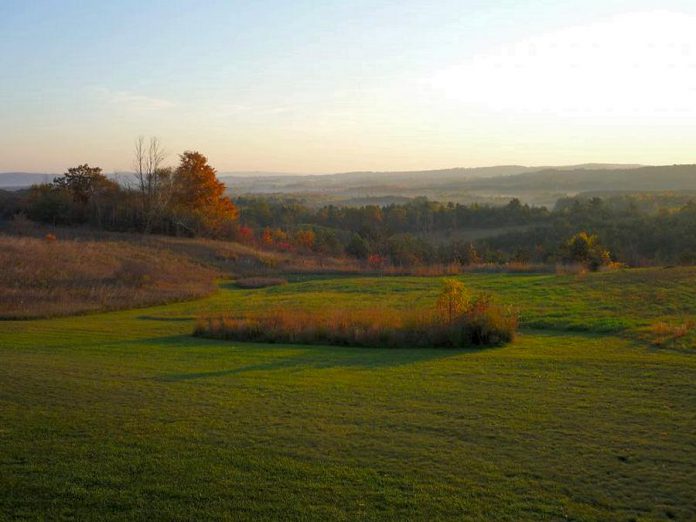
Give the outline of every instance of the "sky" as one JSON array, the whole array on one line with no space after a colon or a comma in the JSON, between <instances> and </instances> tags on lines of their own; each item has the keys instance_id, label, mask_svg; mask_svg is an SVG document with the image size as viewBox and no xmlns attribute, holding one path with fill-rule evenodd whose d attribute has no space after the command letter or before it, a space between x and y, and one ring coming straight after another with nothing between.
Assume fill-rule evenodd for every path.
<instances>
[{"instance_id":1,"label":"sky","mask_svg":"<svg viewBox=\"0 0 696 522\"><path fill-rule=\"evenodd\" d=\"M259 171L321 173L366 170L413 170L510 164L553 165L599 162L657 164L696 163L696 0L397 0L274 0L234 1L176 0L52 1L0 0L0 171L63 172L67 167L87 162L109 172L130 170L135 138L156 135L164 144L171 164L183 150L199 150L220 171Z\"/></svg>"}]
</instances>

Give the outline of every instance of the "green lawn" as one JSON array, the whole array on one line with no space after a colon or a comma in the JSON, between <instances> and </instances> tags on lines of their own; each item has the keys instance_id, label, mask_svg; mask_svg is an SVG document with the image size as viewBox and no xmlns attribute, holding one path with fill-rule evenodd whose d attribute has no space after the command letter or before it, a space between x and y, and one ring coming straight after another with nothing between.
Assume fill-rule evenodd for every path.
<instances>
[{"instance_id":1,"label":"green lawn","mask_svg":"<svg viewBox=\"0 0 696 522\"><path fill-rule=\"evenodd\" d=\"M674 350L656 349L635 339L634 333L657 320L682 320L696 311L696 269L592 274L583 279L545 275L470 275L463 278L471 288L488 290L520 309L526 329L512 345L482 350L372 349L242 344L191 338L193 319L197 314L254 310L280 306L412 307L430 305L439 288L438 278L305 278L281 287L240 291L228 283L207 300L123 312L28 322L0 322L0 519L257 519L534 519L609 520L696 519L696 351L684 343Z\"/></svg>"}]
</instances>

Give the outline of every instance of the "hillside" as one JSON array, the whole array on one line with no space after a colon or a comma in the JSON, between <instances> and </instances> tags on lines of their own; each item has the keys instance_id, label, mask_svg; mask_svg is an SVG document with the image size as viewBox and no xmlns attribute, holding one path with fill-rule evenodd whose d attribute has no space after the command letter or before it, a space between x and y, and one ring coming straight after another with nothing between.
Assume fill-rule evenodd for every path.
<instances>
[{"instance_id":1,"label":"hillside","mask_svg":"<svg viewBox=\"0 0 696 522\"><path fill-rule=\"evenodd\" d=\"M331 271L343 266L339 260L273 252L262 252L234 242L161 236L112 233L83 229L32 227L21 235L0 234L0 319L48 317L147 306L202 297L214 292L216 278L236 278L254 275L278 274L282 272Z\"/></svg>"}]
</instances>

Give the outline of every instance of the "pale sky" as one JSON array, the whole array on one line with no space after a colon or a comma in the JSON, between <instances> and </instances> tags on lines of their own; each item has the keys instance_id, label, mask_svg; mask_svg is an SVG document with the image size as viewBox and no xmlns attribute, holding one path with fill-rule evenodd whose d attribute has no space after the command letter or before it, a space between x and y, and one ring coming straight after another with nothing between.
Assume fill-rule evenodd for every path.
<instances>
[{"instance_id":1,"label":"pale sky","mask_svg":"<svg viewBox=\"0 0 696 522\"><path fill-rule=\"evenodd\" d=\"M189 149L202 151L219 171L255 170L318 173L357 170L399 170L515 164L538 165L608 162L657 164L696 163L696 0L498 0L316 0L278 1L126 0L105 2L0 0L0 171L58 172L85 161L109 171L130 169L134 139L139 135L160 137L174 164L177 153Z\"/></svg>"}]
</instances>

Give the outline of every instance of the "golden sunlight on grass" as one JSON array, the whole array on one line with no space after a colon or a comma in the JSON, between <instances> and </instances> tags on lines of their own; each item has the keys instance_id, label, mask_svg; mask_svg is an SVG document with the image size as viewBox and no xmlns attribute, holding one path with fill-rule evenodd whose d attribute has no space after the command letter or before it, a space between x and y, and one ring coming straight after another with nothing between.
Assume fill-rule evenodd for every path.
<instances>
[{"instance_id":1,"label":"golden sunlight on grass","mask_svg":"<svg viewBox=\"0 0 696 522\"><path fill-rule=\"evenodd\" d=\"M58 240L53 236L42 239L0 236L0 301L0 318L24 318L74 314L74 313L142 306L200 297L212 293L217 272L212 268L203 266L166 250L118 241L98 241Z\"/></svg>"}]
</instances>

